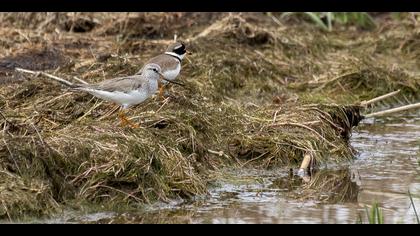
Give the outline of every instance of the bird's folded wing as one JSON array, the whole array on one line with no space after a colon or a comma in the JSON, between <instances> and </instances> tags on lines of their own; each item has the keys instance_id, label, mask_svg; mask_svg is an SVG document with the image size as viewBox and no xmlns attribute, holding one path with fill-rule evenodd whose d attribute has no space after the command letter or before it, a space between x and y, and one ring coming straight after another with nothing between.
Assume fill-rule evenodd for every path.
<instances>
[{"instance_id":1,"label":"bird's folded wing","mask_svg":"<svg viewBox=\"0 0 420 236\"><path fill-rule=\"evenodd\" d=\"M175 70L179 65L179 61L176 58L166 54L162 54L152 58L145 63L145 65L153 63L158 64L161 68L163 73L165 73L167 71ZM136 75L140 75L142 72L144 68L144 65L136 74Z\"/></svg>"},{"instance_id":2,"label":"bird's folded wing","mask_svg":"<svg viewBox=\"0 0 420 236\"><path fill-rule=\"evenodd\" d=\"M107 80L94 84L84 86L82 87L101 90L111 92L117 91L124 92L126 93L139 88L144 85L145 80L144 82L140 77L139 79L139 75L135 75L133 76L121 77Z\"/></svg>"},{"instance_id":3,"label":"bird's folded wing","mask_svg":"<svg viewBox=\"0 0 420 236\"><path fill-rule=\"evenodd\" d=\"M168 70L174 70L178 67L179 63L179 62L176 58L169 55L163 54L161 54L149 60L146 64L155 63L159 65L162 69L162 71L163 73Z\"/></svg>"}]
</instances>

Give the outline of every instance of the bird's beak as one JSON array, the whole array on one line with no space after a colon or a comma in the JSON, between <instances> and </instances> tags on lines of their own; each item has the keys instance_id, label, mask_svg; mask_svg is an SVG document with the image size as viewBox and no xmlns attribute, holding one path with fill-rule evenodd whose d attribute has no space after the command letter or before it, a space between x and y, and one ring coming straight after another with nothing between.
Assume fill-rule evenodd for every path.
<instances>
[{"instance_id":1,"label":"bird's beak","mask_svg":"<svg viewBox=\"0 0 420 236\"><path fill-rule=\"evenodd\" d=\"M158 72L160 76L160 79L164 80L170 83L176 84L182 86L186 86L184 84L177 82L166 79L161 72Z\"/></svg>"}]
</instances>

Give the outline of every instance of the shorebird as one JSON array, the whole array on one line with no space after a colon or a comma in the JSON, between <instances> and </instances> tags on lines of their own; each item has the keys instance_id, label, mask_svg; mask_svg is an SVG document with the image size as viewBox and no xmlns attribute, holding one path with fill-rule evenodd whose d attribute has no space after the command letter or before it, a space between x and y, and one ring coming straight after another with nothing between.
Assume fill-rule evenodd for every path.
<instances>
[{"instance_id":1,"label":"shorebird","mask_svg":"<svg viewBox=\"0 0 420 236\"><path fill-rule=\"evenodd\" d=\"M171 83L179 84L179 83L167 80L163 76L161 67L157 64L153 63L149 63L144 66L142 73L130 76L116 78L107 80L94 84L75 84L68 81L42 72L38 72L17 68L16 70L23 72L35 74L43 74L67 86L76 91L82 91L104 100L116 103L121 107L119 114L122 126L129 124L137 129L138 125L134 124L127 119L125 115L124 110L141 103L156 93L160 79L162 79Z\"/></svg>"},{"instance_id":2,"label":"shorebird","mask_svg":"<svg viewBox=\"0 0 420 236\"><path fill-rule=\"evenodd\" d=\"M162 70L162 76L166 79L160 82L163 84L159 83L159 94L161 98L163 97L164 87L170 81L174 81L179 74L181 70L181 64L183 59L187 52L185 44L181 42L176 42L169 45L164 53L152 58L146 62L146 65L152 63L156 64L160 66ZM141 74L145 67L144 67L136 74Z\"/></svg>"}]
</instances>

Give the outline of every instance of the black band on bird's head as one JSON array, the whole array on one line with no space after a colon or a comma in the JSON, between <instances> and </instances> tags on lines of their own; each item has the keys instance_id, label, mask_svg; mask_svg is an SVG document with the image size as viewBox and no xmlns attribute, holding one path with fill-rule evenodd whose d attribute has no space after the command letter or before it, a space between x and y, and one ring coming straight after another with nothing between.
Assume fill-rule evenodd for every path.
<instances>
[{"instance_id":1,"label":"black band on bird's head","mask_svg":"<svg viewBox=\"0 0 420 236\"><path fill-rule=\"evenodd\" d=\"M181 45L174 48L173 51L175 53L179 55L182 55L186 53L186 48L184 44L182 42Z\"/></svg>"}]
</instances>

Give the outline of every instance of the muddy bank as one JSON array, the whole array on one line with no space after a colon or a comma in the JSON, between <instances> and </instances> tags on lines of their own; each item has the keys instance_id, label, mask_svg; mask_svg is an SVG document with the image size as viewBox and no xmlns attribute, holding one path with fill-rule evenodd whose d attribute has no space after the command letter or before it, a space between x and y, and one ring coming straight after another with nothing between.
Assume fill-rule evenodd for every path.
<instances>
[{"instance_id":1,"label":"muddy bank","mask_svg":"<svg viewBox=\"0 0 420 236\"><path fill-rule=\"evenodd\" d=\"M354 153L348 141L352 129L360 119L360 109L356 103L400 88L403 92L399 99L407 102L418 100L420 84L417 74L417 65L410 60L418 54L414 47L416 33L410 20L381 22L383 27L374 31L342 30L327 33L306 24L279 22L264 14L195 14L179 13L129 14L24 14L2 14L4 37L0 44L4 53L0 60L0 98L1 118L0 172L7 177L0 184L0 188L6 189L1 198L5 210L0 216L13 218L30 214L47 214L67 205L73 206L80 202L106 205L110 208L121 206L137 207L141 204L206 194L208 186L215 178L218 169L228 165L243 168L251 165L259 168L284 167L296 167L307 152L319 162L333 162L350 160ZM82 93L74 93L47 79L13 72L15 66L44 70L70 80L74 76L93 83L104 79L136 73L146 59L161 52L172 39L175 32L185 42L193 53L185 60L180 80L187 84L185 88L173 86L167 89L169 95L164 101L154 98L130 110L129 117L142 126L138 129L121 128L118 124L115 106ZM398 38L403 38L407 41L399 49ZM31 20L27 27L19 23ZM172 31L164 30L173 23ZM12 76L19 76L17 84ZM31 58L38 62L31 64Z\"/></svg>"}]
</instances>

